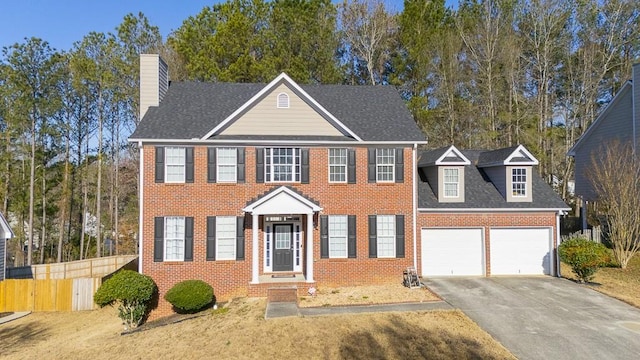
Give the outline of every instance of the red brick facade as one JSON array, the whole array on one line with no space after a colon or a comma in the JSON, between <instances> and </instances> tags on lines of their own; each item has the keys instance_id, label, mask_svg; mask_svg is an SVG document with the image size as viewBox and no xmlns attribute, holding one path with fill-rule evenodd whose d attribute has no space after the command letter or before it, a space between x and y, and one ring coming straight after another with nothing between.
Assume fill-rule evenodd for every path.
<instances>
[{"instance_id":1,"label":"red brick facade","mask_svg":"<svg viewBox=\"0 0 640 360\"><path fill-rule=\"evenodd\" d=\"M413 149L404 148L404 181L400 183L369 183L367 176L367 147L356 148L356 184L336 184L328 182L328 151L326 147L309 147L310 175L309 184L256 183L256 152L254 147L246 147L246 182L235 184L207 183L207 146L194 146L194 183L155 183L155 146L143 145L143 157L142 262L142 272L152 277L159 287L160 297L159 309L153 315L169 313L171 307L161 297L177 282L190 279L200 279L212 285L217 299L223 301L236 296L266 296L268 287L263 284L250 284L252 277L252 220L250 215L245 216L245 260L206 261L206 216L243 216L243 208L269 190L282 185L291 185L300 193L318 203L322 215L356 215L357 258L341 259L329 259L320 257L318 215L314 215L313 254L314 283L299 284L299 294L306 292L309 286L323 286L383 283L401 281L403 269L413 264L413 165ZM181 216L194 218L193 261L177 262L154 262L154 217ZM405 258L369 258L368 237L368 215L404 215L405 241ZM259 243L259 275L263 274L263 251L262 220L261 216ZM302 260L303 274L306 270L306 250L304 248ZM306 217L302 216L302 230L306 230Z\"/></svg>"}]
</instances>

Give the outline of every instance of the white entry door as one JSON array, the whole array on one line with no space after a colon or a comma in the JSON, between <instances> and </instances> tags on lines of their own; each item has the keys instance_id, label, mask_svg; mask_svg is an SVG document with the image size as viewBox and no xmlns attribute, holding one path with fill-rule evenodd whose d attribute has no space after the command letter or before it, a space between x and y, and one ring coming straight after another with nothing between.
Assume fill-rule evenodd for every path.
<instances>
[{"instance_id":1,"label":"white entry door","mask_svg":"<svg viewBox=\"0 0 640 360\"><path fill-rule=\"evenodd\" d=\"M466 228L438 229L428 228L421 231L421 274L424 276L480 276L484 274L484 255L483 228Z\"/></svg>"},{"instance_id":2,"label":"white entry door","mask_svg":"<svg viewBox=\"0 0 640 360\"><path fill-rule=\"evenodd\" d=\"M551 250L552 246L552 228L492 228L490 231L490 265L491 275L538 275L551 274L552 254Z\"/></svg>"}]
</instances>

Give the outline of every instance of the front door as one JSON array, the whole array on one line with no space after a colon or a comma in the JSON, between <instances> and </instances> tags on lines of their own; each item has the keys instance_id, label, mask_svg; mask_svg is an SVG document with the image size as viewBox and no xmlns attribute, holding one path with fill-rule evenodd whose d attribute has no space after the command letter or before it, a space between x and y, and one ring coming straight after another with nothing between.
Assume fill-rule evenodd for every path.
<instances>
[{"instance_id":1,"label":"front door","mask_svg":"<svg viewBox=\"0 0 640 360\"><path fill-rule=\"evenodd\" d=\"M274 227L274 258L273 271L293 271L293 224L276 224Z\"/></svg>"}]
</instances>

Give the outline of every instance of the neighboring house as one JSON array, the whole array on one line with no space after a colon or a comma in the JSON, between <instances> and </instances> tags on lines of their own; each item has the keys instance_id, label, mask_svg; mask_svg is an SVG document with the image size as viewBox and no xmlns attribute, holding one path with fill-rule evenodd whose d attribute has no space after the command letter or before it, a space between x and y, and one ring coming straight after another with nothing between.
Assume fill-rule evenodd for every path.
<instances>
[{"instance_id":1,"label":"neighboring house","mask_svg":"<svg viewBox=\"0 0 640 360\"><path fill-rule=\"evenodd\" d=\"M284 73L268 84L169 83L166 64L156 55L141 55L141 122L129 140L138 144L140 156L140 271L156 280L161 296L177 282L189 279L201 279L211 284L219 301L235 296L265 296L271 287L296 286L300 296L311 287L401 282L404 269L414 265L422 275L557 274L554 261L559 212L567 208L533 170L538 161L522 147L485 152L464 153L452 148L423 152L418 149L427 143L395 88L384 86L298 85ZM489 253L503 251L494 264L533 249L537 255L546 243L542 258L519 257L527 266L505 266L497 272ZM480 264L477 268L458 271L462 259ZM157 313L169 313L171 307L162 300ZM491 239L502 239L500 248L493 248ZM445 257L451 264L437 263Z\"/></svg>"},{"instance_id":2,"label":"neighboring house","mask_svg":"<svg viewBox=\"0 0 640 360\"><path fill-rule=\"evenodd\" d=\"M632 71L632 79L626 82L616 94L612 100L569 151L568 155L573 157L575 161L575 193L578 197L587 202L596 200L596 195L588 177L589 172L592 166L593 157L603 153L602 149L608 142L617 141L624 143L631 143L635 152L638 145L640 132L640 63L634 65ZM586 217L582 206L583 228L586 228Z\"/></svg>"},{"instance_id":3,"label":"neighboring house","mask_svg":"<svg viewBox=\"0 0 640 360\"><path fill-rule=\"evenodd\" d=\"M0 281L5 280L6 263L7 259L6 258L7 254L6 249L7 249L6 244L7 240L13 238L14 235L10 227L8 222L0 212Z\"/></svg>"}]
</instances>

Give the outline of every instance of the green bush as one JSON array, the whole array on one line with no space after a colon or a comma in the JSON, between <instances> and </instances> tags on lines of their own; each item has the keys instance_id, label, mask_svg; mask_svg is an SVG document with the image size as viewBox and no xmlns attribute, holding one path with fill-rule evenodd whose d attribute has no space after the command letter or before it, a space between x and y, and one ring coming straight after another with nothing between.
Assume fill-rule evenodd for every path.
<instances>
[{"instance_id":1,"label":"green bush","mask_svg":"<svg viewBox=\"0 0 640 360\"><path fill-rule=\"evenodd\" d=\"M587 240L587 239L576 237L562 242L558 249L558 253L561 260L570 266L580 282L588 282L593 278L599 267L605 266L610 260L608 249L602 244Z\"/></svg>"},{"instance_id":2,"label":"green bush","mask_svg":"<svg viewBox=\"0 0 640 360\"><path fill-rule=\"evenodd\" d=\"M141 324L148 310L148 306L157 290L156 286L152 279L149 277L130 270L123 270L118 272L110 278L104 282L94 295L94 302L101 307L118 303L119 317L124 321L125 329L134 328Z\"/></svg>"},{"instance_id":3,"label":"green bush","mask_svg":"<svg viewBox=\"0 0 640 360\"><path fill-rule=\"evenodd\" d=\"M176 284L165 294L164 298L175 307L178 311L185 312L194 312L199 310L210 304L214 301L214 297L213 288L205 282L200 280L187 280Z\"/></svg>"}]
</instances>

